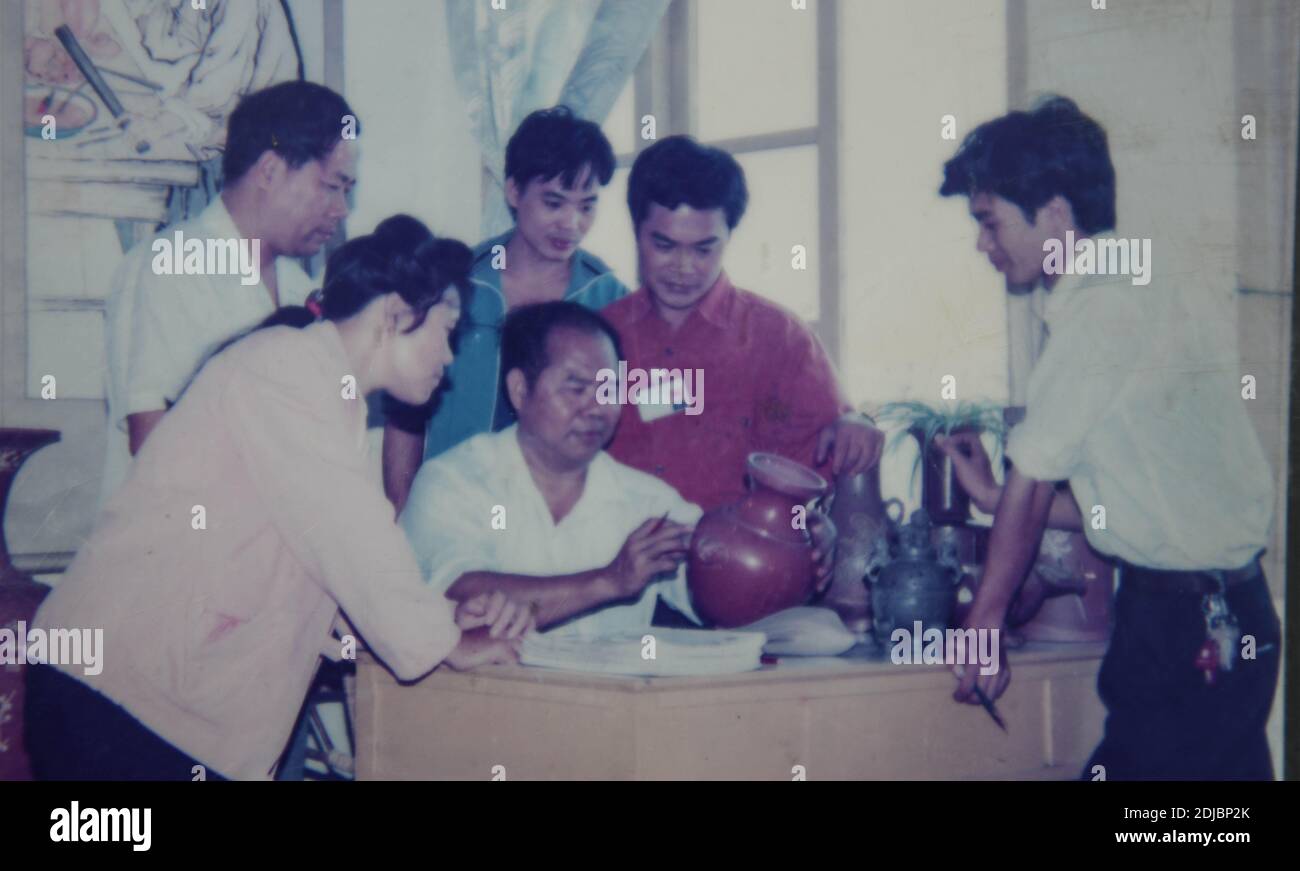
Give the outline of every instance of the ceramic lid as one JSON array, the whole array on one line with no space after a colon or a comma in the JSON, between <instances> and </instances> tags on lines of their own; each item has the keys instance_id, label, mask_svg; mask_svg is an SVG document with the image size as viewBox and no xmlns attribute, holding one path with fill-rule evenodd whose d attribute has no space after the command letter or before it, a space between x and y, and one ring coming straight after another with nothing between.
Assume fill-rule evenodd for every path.
<instances>
[{"instance_id":1,"label":"ceramic lid","mask_svg":"<svg viewBox=\"0 0 1300 871\"><path fill-rule=\"evenodd\" d=\"M758 483L803 501L808 501L825 493L829 486L826 480L811 469L799 463L773 453L757 452L750 454L747 461L748 471Z\"/></svg>"}]
</instances>

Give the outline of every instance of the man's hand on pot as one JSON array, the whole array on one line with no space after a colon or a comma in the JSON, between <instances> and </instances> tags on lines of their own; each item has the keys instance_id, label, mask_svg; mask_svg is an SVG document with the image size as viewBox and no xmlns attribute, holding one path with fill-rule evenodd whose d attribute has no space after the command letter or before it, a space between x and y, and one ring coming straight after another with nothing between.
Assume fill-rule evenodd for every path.
<instances>
[{"instance_id":1,"label":"man's hand on pot","mask_svg":"<svg viewBox=\"0 0 1300 871\"><path fill-rule=\"evenodd\" d=\"M842 416L825 427L820 433L814 463L819 466L830 459L832 473L836 476L850 476L872 469L879 461L885 441L885 435L865 417L859 414L850 413Z\"/></svg>"}]
</instances>

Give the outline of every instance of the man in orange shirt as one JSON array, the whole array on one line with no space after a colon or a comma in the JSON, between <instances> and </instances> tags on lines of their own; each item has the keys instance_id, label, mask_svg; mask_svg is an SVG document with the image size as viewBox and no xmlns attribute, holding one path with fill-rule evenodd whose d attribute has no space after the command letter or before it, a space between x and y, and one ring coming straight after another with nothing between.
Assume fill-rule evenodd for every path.
<instances>
[{"instance_id":1,"label":"man in orange shirt","mask_svg":"<svg viewBox=\"0 0 1300 871\"><path fill-rule=\"evenodd\" d=\"M671 403L635 403L625 411L609 451L617 460L661 478L705 511L739 498L745 490L745 458L753 451L771 451L814 468L828 478L866 471L879 460L884 435L865 417L852 411L823 347L810 329L791 313L756 294L734 287L723 270L723 257L731 235L743 215L748 199L743 170L729 153L675 135L650 146L637 159L629 176L628 201L637 241L641 289L601 311L621 334L628 373L675 369L694 373L693 383Z\"/></svg>"},{"instance_id":2,"label":"man in orange shirt","mask_svg":"<svg viewBox=\"0 0 1300 871\"><path fill-rule=\"evenodd\" d=\"M609 451L616 460L658 477L705 511L737 500L745 493L746 457L754 451L772 452L812 467L828 478L865 471L878 463L884 438L868 419L852 411L824 349L810 329L791 313L756 294L734 287L723 270L722 260L731 235L743 215L748 197L743 171L730 153L675 135L657 142L639 155L628 178L628 201L637 241L640 289L601 310L620 334L626 360L620 364L618 401L628 401ZM809 513L808 529L815 543L819 590L830 582L836 532L827 515L816 509Z\"/></svg>"}]
</instances>

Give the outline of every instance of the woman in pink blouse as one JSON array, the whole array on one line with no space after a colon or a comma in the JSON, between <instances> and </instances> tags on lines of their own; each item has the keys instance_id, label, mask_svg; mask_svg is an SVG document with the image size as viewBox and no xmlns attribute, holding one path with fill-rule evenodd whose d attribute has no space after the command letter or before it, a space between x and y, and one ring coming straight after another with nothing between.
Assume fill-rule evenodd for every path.
<instances>
[{"instance_id":1,"label":"woman in pink blouse","mask_svg":"<svg viewBox=\"0 0 1300 871\"><path fill-rule=\"evenodd\" d=\"M328 261L318 320L301 329L281 325L257 330L211 357L145 444L128 479L100 515L95 530L33 620L29 635L59 639L28 673L27 736L36 776L58 779L268 778L288 738L323 649L341 650L331 631L341 608L375 653L403 681L419 678L444 660L455 669L513 659L518 638L531 626L531 616L499 597L454 605L427 586L367 458L365 395L380 389L416 405L428 400L452 358L449 342L468 288L469 250L457 241L436 238L415 219L399 215L339 248Z\"/></svg>"}]
</instances>

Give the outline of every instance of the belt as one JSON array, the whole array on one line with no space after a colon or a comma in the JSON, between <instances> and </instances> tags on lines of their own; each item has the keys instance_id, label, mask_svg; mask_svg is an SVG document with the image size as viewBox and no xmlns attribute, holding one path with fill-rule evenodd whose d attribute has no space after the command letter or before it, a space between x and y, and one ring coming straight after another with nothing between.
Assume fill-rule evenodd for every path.
<instances>
[{"instance_id":1,"label":"belt","mask_svg":"<svg viewBox=\"0 0 1300 871\"><path fill-rule=\"evenodd\" d=\"M1239 569L1186 571L1154 569L1121 562L1121 584L1149 592L1166 593L1183 593L1205 595L1221 592L1225 589L1255 580L1263 576L1259 555Z\"/></svg>"}]
</instances>

